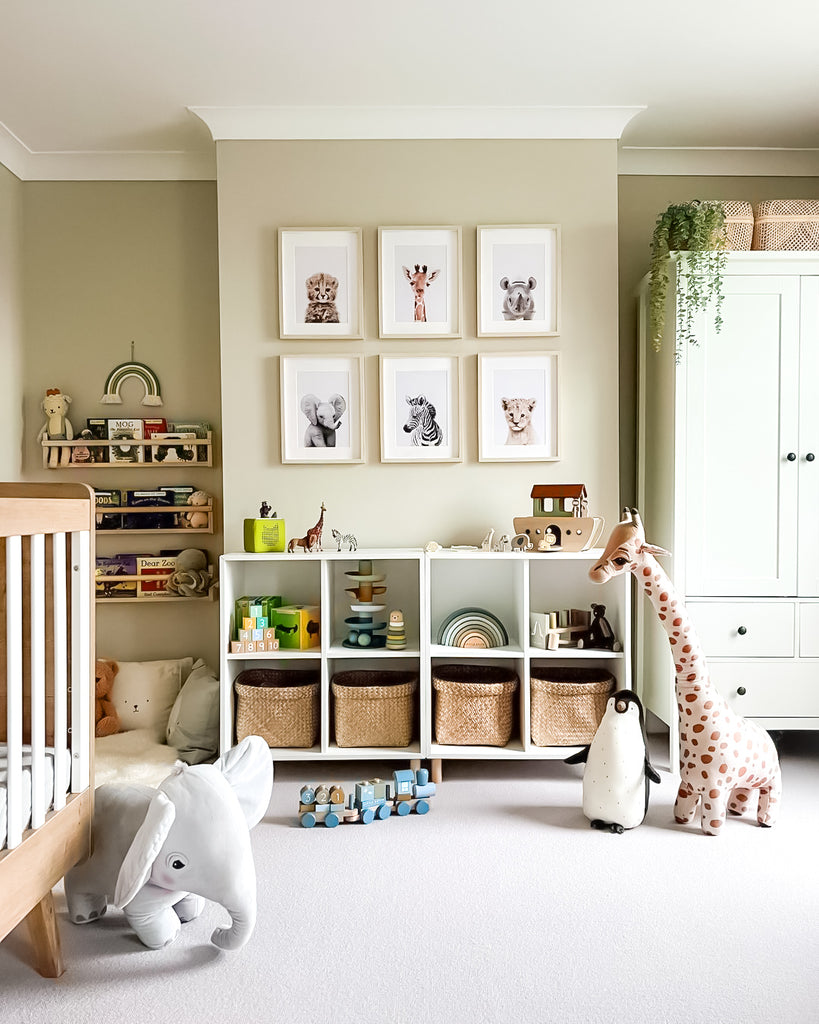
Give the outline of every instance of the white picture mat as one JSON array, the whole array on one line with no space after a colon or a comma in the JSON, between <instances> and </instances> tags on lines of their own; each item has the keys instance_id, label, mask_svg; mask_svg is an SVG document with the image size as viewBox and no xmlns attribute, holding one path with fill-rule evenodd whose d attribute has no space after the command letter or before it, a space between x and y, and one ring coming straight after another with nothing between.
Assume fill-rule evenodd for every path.
<instances>
[{"instance_id":1,"label":"white picture mat","mask_svg":"<svg viewBox=\"0 0 819 1024\"><path fill-rule=\"evenodd\" d=\"M356 339L362 337L362 281L361 230L357 228L331 229L302 229L282 228L279 232L279 280L280 334L281 338L329 338ZM338 279L339 285L335 303L339 318L339 323L304 323L308 302L306 284L307 279L317 273L327 273Z\"/></svg>"},{"instance_id":2,"label":"white picture mat","mask_svg":"<svg viewBox=\"0 0 819 1024\"><path fill-rule=\"evenodd\" d=\"M383 462L400 461L423 462L459 462L462 456L461 393L461 359L456 356L424 356L397 355L380 357L381 415L381 458ZM403 430L412 411L406 397L416 397L423 394L436 410L435 421L443 432L441 445L417 446L412 443L411 433Z\"/></svg>"},{"instance_id":3,"label":"white picture mat","mask_svg":"<svg viewBox=\"0 0 819 1024\"><path fill-rule=\"evenodd\" d=\"M479 461L553 461L559 459L559 409L558 352L532 354L528 353L488 355L478 355ZM530 418L534 440L527 444L510 443L510 429L501 401L505 399L535 399L535 405Z\"/></svg>"},{"instance_id":4,"label":"white picture mat","mask_svg":"<svg viewBox=\"0 0 819 1024\"><path fill-rule=\"evenodd\" d=\"M399 228L379 228L379 332L381 337L438 337L461 337L462 292L461 285L461 229L457 227ZM413 273L416 264L438 271L438 276L425 290L426 321L415 321L415 303L412 287L403 270L405 266Z\"/></svg>"},{"instance_id":5,"label":"white picture mat","mask_svg":"<svg viewBox=\"0 0 819 1024\"><path fill-rule=\"evenodd\" d=\"M364 393L362 356L282 355L280 367L280 384L282 451L282 463L299 463L362 462L364 458L363 439L363 401ZM338 429L334 431L336 444L332 447L311 447L306 445L305 436L311 423L301 408L302 399L308 395L314 395L322 402L328 402L334 394L342 395L346 405Z\"/></svg>"},{"instance_id":6,"label":"white picture mat","mask_svg":"<svg viewBox=\"0 0 819 1024\"><path fill-rule=\"evenodd\" d=\"M478 336L554 336L559 334L560 249L560 227L556 225L478 227ZM532 319L505 320L503 314L504 290L499 286L503 278L528 284L530 278L536 279L531 294L535 304Z\"/></svg>"}]
</instances>

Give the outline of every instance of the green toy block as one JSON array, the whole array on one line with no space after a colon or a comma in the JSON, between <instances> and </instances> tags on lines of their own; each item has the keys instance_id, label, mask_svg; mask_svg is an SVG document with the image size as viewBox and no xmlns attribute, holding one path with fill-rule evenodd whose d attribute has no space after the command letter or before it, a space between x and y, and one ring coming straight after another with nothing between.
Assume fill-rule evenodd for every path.
<instances>
[{"instance_id":1,"label":"green toy block","mask_svg":"<svg viewBox=\"0 0 819 1024\"><path fill-rule=\"evenodd\" d=\"M319 606L293 605L283 605L271 610L270 620L273 627L281 649L306 649L319 646L320 639L319 622L320 611Z\"/></svg>"}]
</instances>

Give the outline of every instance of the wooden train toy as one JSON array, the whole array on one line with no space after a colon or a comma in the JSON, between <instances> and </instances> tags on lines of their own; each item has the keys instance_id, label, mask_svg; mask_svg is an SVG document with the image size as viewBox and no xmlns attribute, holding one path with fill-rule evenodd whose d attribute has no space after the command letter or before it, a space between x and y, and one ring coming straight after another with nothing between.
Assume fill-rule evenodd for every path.
<instances>
[{"instance_id":1,"label":"wooden train toy","mask_svg":"<svg viewBox=\"0 0 819 1024\"><path fill-rule=\"evenodd\" d=\"M299 823L303 828L310 828L320 822L330 829L341 823L357 823L368 824L375 820L385 820L393 814L403 817L413 812L425 815L430 810L429 798L436 794L436 784L429 781L429 772L424 768L414 771L410 769L393 771L393 783L379 779L365 780L357 783L345 802L344 789L336 783L303 786L300 792Z\"/></svg>"}]
</instances>

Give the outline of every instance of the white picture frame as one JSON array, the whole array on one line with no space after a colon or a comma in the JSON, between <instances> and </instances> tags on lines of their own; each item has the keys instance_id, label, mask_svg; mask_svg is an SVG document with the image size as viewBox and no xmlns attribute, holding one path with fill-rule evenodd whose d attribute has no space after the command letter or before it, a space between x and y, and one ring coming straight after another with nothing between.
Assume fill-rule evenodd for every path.
<instances>
[{"instance_id":1,"label":"white picture frame","mask_svg":"<svg viewBox=\"0 0 819 1024\"><path fill-rule=\"evenodd\" d=\"M363 337L362 233L360 228L280 228L279 233L279 294L280 338L285 339L359 339Z\"/></svg>"},{"instance_id":2,"label":"white picture frame","mask_svg":"<svg viewBox=\"0 0 819 1024\"><path fill-rule=\"evenodd\" d=\"M560 459L559 398L559 355L556 351L539 353L483 354L478 356L478 408L479 462L533 461L556 461ZM525 405L534 401L534 406L527 409Z\"/></svg>"},{"instance_id":3,"label":"white picture frame","mask_svg":"<svg viewBox=\"0 0 819 1024\"><path fill-rule=\"evenodd\" d=\"M382 339L397 338L461 338L462 323L461 228L456 226L439 227L378 227L379 301L379 335ZM423 319L415 319L416 311L421 311Z\"/></svg>"},{"instance_id":4,"label":"white picture frame","mask_svg":"<svg viewBox=\"0 0 819 1024\"><path fill-rule=\"evenodd\" d=\"M477 252L478 337L514 337L557 336L560 332L560 226L553 224L512 226L478 226Z\"/></svg>"},{"instance_id":5,"label":"white picture frame","mask_svg":"<svg viewBox=\"0 0 819 1024\"><path fill-rule=\"evenodd\" d=\"M461 409L462 369L460 357L451 355L383 355L379 357L381 462L441 462L454 463L462 461L462 416Z\"/></svg>"},{"instance_id":6,"label":"white picture frame","mask_svg":"<svg viewBox=\"0 0 819 1024\"><path fill-rule=\"evenodd\" d=\"M281 453L282 463L362 463L364 459L364 378L363 357L359 355L282 355L280 361Z\"/></svg>"}]
</instances>

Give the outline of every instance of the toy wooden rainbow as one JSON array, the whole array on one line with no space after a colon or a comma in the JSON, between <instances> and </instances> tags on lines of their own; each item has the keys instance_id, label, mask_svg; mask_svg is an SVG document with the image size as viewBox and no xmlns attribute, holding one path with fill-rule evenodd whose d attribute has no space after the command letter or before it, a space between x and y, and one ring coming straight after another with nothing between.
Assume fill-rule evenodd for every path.
<instances>
[{"instance_id":1,"label":"toy wooden rainbow","mask_svg":"<svg viewBox=\"0 0 819 1024\"><path fill-rule=\"evenodd\" d=\"M488 648L508 646L508 635L506 629L497 617L489 611L479 608L462 608L454 612L445 619L439 630L438 641L441 645L466 648Z\"/></svg>"},{"instance_id":2,"label":"toy wooden rainbow","mask_svg":"<svg viewBox=\"0 0 819 1024\"><path fill-rule=\"evenodd\" d=\"M145 395L140 403L147 406L161 406L163 402L160 393L160 387L158 379L153 371L144 364L132 361L118 365L112 370L105 383L105 392L100 400L102 404L122 404L120 390L124 382L131 377L136 378L142 382L145 388Z\"/></svg>"}]
</instances>

